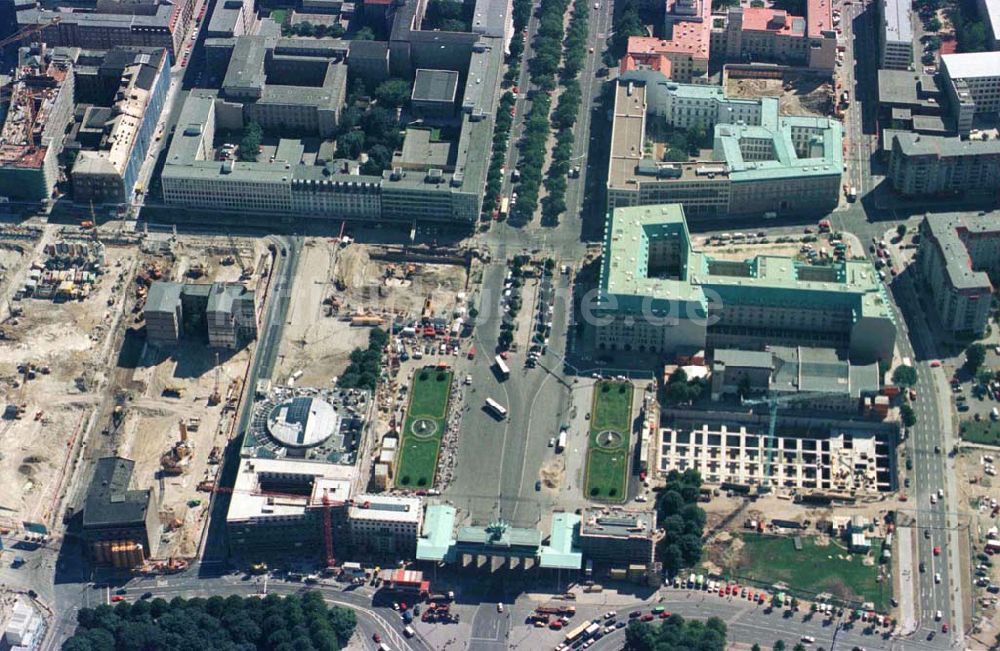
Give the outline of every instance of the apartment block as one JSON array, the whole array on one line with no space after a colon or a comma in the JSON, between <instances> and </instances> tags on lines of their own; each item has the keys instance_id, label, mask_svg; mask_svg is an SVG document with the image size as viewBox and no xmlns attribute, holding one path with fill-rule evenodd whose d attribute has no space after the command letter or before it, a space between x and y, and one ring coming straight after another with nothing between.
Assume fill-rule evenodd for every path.
<instances>
[{"instance_id":1,"label":"apartment block","mask_svg":"<svg viewBox=\"0 0 1000 651\"><path fill-rule=\"evenodd\" d=\"M347 529L349 533L351 547L357 555L369 558L391 558L395 560L413 558L416 552L416 543L423 520L423 508L420 500L416 498L406 498L381 495L357 495L347 511Z\"/></svg>"},{"instance_id":2,"label":"apartment block","mask_svg":"<svg viewBox=\"0 0 1000 651\"><path fill-rule=\"evenodd\" d=\"M78 202L111 203L125 203L130 200L160 117L170 81L169 56L165 50L159 49L152 52L135 52L131 62L123 66L120 80L110 111L102 111L100 135L94 148L80 151L71 170L74 200ZM97 113L91 109L91 115Z\"/></svg>"},{"instance_id":3,"label":"apartment block","mask_svg":"<svg viewBox=\"0 0 1000 651\"><path fill-rule=\"evenodd\" d=\"M637 69L623 73L616 87L607 190L607 207L610 212L618 207L674 203L682 204L687 215L699 217L720 217L732 214L793 213L815 213L827 211L838 205L843 164L843 125L834 119L780 115L777 98L768 97L753 99L727 98L720 87L671 83L657 70ZM664 144L651 142L647 135L668 128L686 129L702 125L713 134L711 156L685 162L663 162Z\"/></svg>"},{"instance_id":4,"label":"apartment block","mask_svg":"<svg viewBox=\"0 0 1000 651\"><path fill-rule=\"evenodd\" d=\"M191 26L193 20L194 0L75 0L68 2L57 0L42 0L36 3L28 2L17 7L17 22L19 28L42 24L53 23L43 33L46 44L53 46L70 46L98 50L109 50L117 46L144 46L164 48L169 52L172 60L176 60L183 40Z\"/></svg>"},{"instance_id":5,"label":"apartment block","mask_svg":"<svg viewBox=\"0 0 1000 651\"><path fill-rule=\"evenodd\" d=\"M848 261L819 266L777 256L762 256L740 261L716 259L692 248L683 206L675 204L614 209L609 215L605 230L598 300L592 308L595 316L596 341L599 348L665 354L710 348L744 348L757 351L773 345L816 346L844 350L853 361L864 364L891 359L897 329L884 287L869 262Z\"/></svg>"},{"instance_id":6,"label":"apartment block","mask_svg":"<svg viewBox=\"0 0 1000 651\"><path fill-rule=\"evenodd\" d=\"M911 3L907 0L880 0L876 4L880 24L877 30L879 50L879 69L908 70L913 67L913 13Z\"/></svg>"},{"instance_id":7,"label":"apartment block","mask_svg":"<svg viewBox=\"0 0 1000 651\"><path fill-rule=\"evenodd\" d=\"M626 54L619 65L621 70L649 67L662 71L667 78L686 83L706 79L710 56L711 0L666 0L665 29L666 39L634 36L629 38Z\"/></svg>"},{"instance_id":8,"label":"apartment block","mask_svg":"<svg viewBox=\"0 0 1000 651\"><path fill-rule=\"evenodd\" d=\"M950 109L960 135L967 135L973 128L975 118L979 116L991 116L995 118L1000 106L1000 51L941 55L941 71L944 87L949 99Z\"/></svg>"},{"instance_id":9,"label":"apartment block","mask_svg":"<svg viewBox=\"0 0 1000 651\"><path fill-rule=\"evenodd\" d=\"M13 79L6 89L10 97L0 135L0 195L16 201L43 201L51 198L58 180L58 157L65 141L65 133L73 113L74 101L74 75L71 61L42 45L31 49L25 48L19 52L19 63Z\"/></svg>"},{"instance_id":10,"label":"apartment block","mask_svg":"<svg viewBox=\"0 0 1000 651\"><path fill-rule=\"evenodd\" d=\"M889 151L889 178L894 190L908 197L957 195L966 193L994 195L1000 188L1000 141L975 139L964 140L955 135L939 136L892 130L886 129L883 136Z\"/></svg>"},{"instance_id":11,"label":"apartment block","mask_svg":"<svg viewBox=\"0 0 1000 651\"><path fill-rule=\"evenodd\" d=\"M976 216L953 215L927 215L920 226L921 240L914 266L931 295L937 318L946 330L956 336L980 336L986 331L993 297L994 283L1000 273L1000 213L993 212Z\"/></svg>"},{"instance_id":12,"label":"apartment block","mask_svg":"<svg viewBox=\"0 0 1000 651\"><path fill-rule=\"evenodd\" d=\"M833 25L832 0L809 0L806 4L806 16L793 15L784 10L772 8L739 6L730 8L723 14L713 14L710 38L713 57L722 61L735 62L756 61L806 67L815 71L832 72L835 68L837 35Z\"/></svg>"}]
</instances>

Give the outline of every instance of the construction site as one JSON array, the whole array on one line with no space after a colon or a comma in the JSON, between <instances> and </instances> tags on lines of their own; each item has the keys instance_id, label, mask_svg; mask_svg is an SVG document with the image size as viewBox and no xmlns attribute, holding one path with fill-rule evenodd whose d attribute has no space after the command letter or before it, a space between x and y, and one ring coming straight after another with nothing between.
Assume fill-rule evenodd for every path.
<instances>
[{"instance_id":1,"label":"construction site","mask_svg":"<svg viewBox=\"0 0 1000 651\"><path fill-rule=\"evenodd\" d=\"M0 458L0 481L15 487L0 504L0 526L17 532L28 522L51 528L62 514L70 515L84 506L88 466L104 456L118 456L134 460L134 485L157 488L162 540L151 546L163 558L195 556L204 516L205 495L197 490L199 482L214 478L227 439L232 435L237 406L253 348L213 348L197 338L185 339L170 347L148 345L144 317L149 288L156 282L235 283L263 296L272 259L265 242L253 239L152 237L128 233L64 232L59 228L7 227L0 232L0 292L5 310L0 329L0 397L3 413L0 429L7 444Z\"/></svg>"},{"instance_id":2,"label":"construction site","mask_svg":"<svg viewBox=\"0 0 1000 651\"><path fill-rule=\"evenodd\" d=\"M115 454L135 461L134 476L138 486L159 486L160 521L164 528L157 555L163 558L190 558L196 554L208 503L198 484L215 480L227 441L234 435L238 404L253 350L252 346L229 350L211 346L202 339L185 337L170 344L151 345L148 337L130 340L127 336L109 393L114 400L100 434L112 446ZM137 334L150 307L145 301L154 282L189 283L199 287L217 283L238 283L263 296L271 261L264 241L226 238L191 240L180 238L171 242L168 253L141 268L133 284L136 289L132 334Z\"/></svg>"},{"instance_id":3,"label":"construction site","mask_svg":"<svg viewBox=\"0 0 1000 651\"><path fill-rule=\"evenodd\" d=\"M353 243L345 238L330 239L315 238L306 240L293 289L288 318L279 352L275 377L295 377L296 383L307 386L327 386L348 367L351 350L368 345L368 333L372 327L388 328L392 323L409 324L426 316L452 320L456 311L464 312L468 302L467 289L472 274L478 273L476 262L460 255L413 255L402 249Z\"/></svg>"},{"instance_id":4,"label":"construction site","mask_svg":"<svg viewBox=\"0 0 1000 651\"><path fill-rule=\"evenodd\" d=\"M811 75L793 70L785 70L782 78L752 78L727 75L724 84L727 97L737 98L779 97L779 114L784 115L813 115L821 117L833 116L836 99L836 92L831 82Z\"/></svg>"}]
</instances>

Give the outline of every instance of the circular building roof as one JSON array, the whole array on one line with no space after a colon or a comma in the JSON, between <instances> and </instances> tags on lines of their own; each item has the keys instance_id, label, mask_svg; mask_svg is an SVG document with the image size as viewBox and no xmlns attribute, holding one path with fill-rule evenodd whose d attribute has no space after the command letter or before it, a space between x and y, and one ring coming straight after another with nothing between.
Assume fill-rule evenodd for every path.
<instances>
[{"instance_id":1,"label":"circular building roof","mask_svg":"<svg viewBox=\"0 0 1000 651\"><path fill-rule=\"evenodd\" d=\"M340 417L334 407L324 400L312 397L296 397L274 406L267 418L268 431L273 438L286 447L305 448L320 444L333 434L338 431Z\"/></svg>"}]
</instances>

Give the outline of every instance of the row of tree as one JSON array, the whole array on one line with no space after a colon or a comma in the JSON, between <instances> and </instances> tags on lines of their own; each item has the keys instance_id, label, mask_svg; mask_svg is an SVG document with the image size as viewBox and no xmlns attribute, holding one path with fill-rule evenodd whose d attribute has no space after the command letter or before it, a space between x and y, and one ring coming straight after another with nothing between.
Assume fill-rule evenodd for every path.
<instances>
[{"instance_id":1,"label":"row of tree","mask_svg":"<svg viewBox=\"0 0 1000 651\"><path fill-rule=\"evenodd\" d=\"M516 102L512 93L508 91L501 96L498 110L496 114L492 146L492 156L487 176L485 196L483 202L483 212L488 215L496 208L503 184L503 171L508 150L509 136L513 121L513 112ZM515 0L512 11L514 31L509 47L508 67L504 77L505 83L512 84L520 77L520 61L524 47L523 31L530 17L532 0Z\"/></svg>"},{"instance_id":2,"label":"row of tree","mask_svg":"<svg viewBox=\"0 0 1000 651\"><path fill-rule=\"evenodd\" d=\"M518 186L518 199L511 212L515 220L521 223L529 222L537 208L545 157L545 147L550 133L549 120L551 101L549 94L556 86L556 75L561 61L564 33L564 17L570 0L542 0L539 10L539 24L534 43L533 55L528 65L532 84L541 90L533 95L531 108L527 116L523 139L520 144L520 155L519 168L521 176Z\"/></svg>"},{"instance_id":3,"label":"row of tree","mask_svg":"<svg viewBox=\"0 0 1000 651\"><path fill-rule=\"evenodd\" d=\"M296 36L322 38L328 37L333 38L341 38L345 36L346 31L340 23L335 23L329 26L322 23L314 24L308 21L304 21L294 24L283 24L281 30L283 36ZM354 35L354 40L372 40L374 35L369 28L363 28Z\"/></svg>"},{"instance_id":4,"label":"row of tree","mask_svg":"<svg viewBox=\"0 0 1000 651\"><path fill-rule=\"evenodd\" d=\"M542 222L549 225L557 225L559 216L566 210L565 196L574 140L573 128L576 122L582 99L578 76L585 58L588 30L589 11L586 0L574 0L573 10L565 42L562 76L563 91L550 120L557 131L556 138L545 184L547 193L542 205Z\"/></svg>"},{"instance_id":5,"label":"row of tree","mask_svg":"<svg viewBox=\"0 0 1000 651\"><path fill-rule=\"evenodd\" d=\"M657 512L658 526L666 531L666 535L658 542L657 556L662 562L665 573L669 576L675 575L683 568L692 567L700 561L702 550L702 535L706 520L705 512L698 504L702 480L700 474L691 468L681 473L672 470L668 475L664 489L659 493L657 501Z\"/></svg>"},{"instance_id":6,"label":"row of tree","mask_svg":"<svg viewBox=\"0 0 1000 651\"><path fill-rule=\"evenodd\" d=\"M508 91L501 96L496 117L492 148L492 155L487 177L485 194L483 202L483 213L488 214L497 207L497 198L502 191L503 177L503 170L507 155L509 136L513 121L512 112L516 101L512 93Z\"/></svg>"},{"instance_id":7,"label":"row of tree","mask_svg":"<svg viewBox=\"0 0 1000 651\"><path fill-rule=\"evenodd\" d=\"M388 334L380 328L373 328L369 335L369 342L367 348L355 348L350 355L350 363L338 382L338 386L345 388L362 388L374 391L381 372L383 355L389 340Z\"/></svg>"},{"instance_id":8,"label":"row of tree","mask_svg":"<svg viewBox=\"0 0 1000 651\"><path fill-rule=\"evenodd\" d=\"M717 617L712 617L703 622L696 619L685 619L678 614L673 615L657 623L634 621L626 628L625 650L630 651L723 651L726 647L727 627L724 621Z\"/></svg>"},{"instance_id":9,"label":"row of tree","mask_svg":"<svg viewBox=\"0 0 1000 651\"><path fill-rule=\"evenodd\" d=\"M319 592L308 592L301 596L282 597L271 594L262 599L238 596L185 599L178 597L170 601L159 598L150 601L142 600L81 609L77 614L78 629L63 645L63 651L105 651L115 649L142 649L146 651L173 651L179 649L211 649L221 651L333 651L343 648L354 633L356 618L354 611L338 607L328 608Z\"/></svg>"}]
</instances>

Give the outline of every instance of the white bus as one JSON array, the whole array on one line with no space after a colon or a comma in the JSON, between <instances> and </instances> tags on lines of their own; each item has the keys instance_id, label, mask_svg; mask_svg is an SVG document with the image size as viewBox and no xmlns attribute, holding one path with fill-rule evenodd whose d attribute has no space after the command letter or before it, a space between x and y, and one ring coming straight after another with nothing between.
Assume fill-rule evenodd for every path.
<instances>
[{"instance_id":1,"label":"white bus","mask_svg":"<svg viewBox=\"0 0 1000 651\"><path fill-rule=\"evenodd\" d=\"M499 375L502 380L508 379L510 375L510 372L508 367L503 359L499 354L495 358L495 364Z\"/></svg>"},{"instance_id":2,"label":"white bus","mask_svg":"<svg viewBox=\"0 0 1000 651\"><path fill-rule=\"evenodd\" d=\"M508 410L491 398L486 398L486 407L500 419L505 419Z\"/></svg>"}]
</instances>

